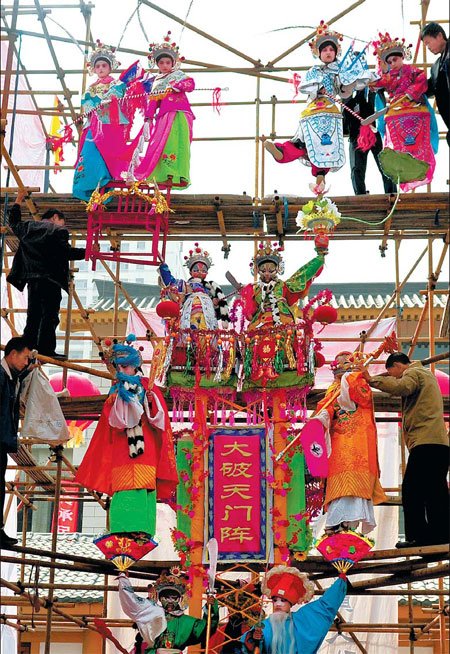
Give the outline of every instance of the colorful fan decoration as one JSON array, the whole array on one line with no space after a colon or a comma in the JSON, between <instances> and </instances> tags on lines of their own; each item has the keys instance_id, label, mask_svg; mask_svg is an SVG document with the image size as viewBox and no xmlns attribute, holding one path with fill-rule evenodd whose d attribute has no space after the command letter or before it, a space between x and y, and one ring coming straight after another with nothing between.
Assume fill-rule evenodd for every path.
<instances>
[{"instance_id":1,"label":"colorful fan decoration","mask_svg":"<svg viewBox=\"0 0 450 654\"><path fill-rule=\"evenodd\" d=\"M346 574L349 569L367 555L374 545L374 541L354 531L345 531L333 534L329 536L325 534L315 545L326 561L328 561L341 573Z\"/></svg>"},{"instance_id":2,"label":"colorful fan decoration","mask_svg":"<svg viewBox=\"0 0 450 654\"><path fill-rule=\"evenodd\" d=\"M93 540L95 544L105 556L109 560L122 572L128 569L132 564L141 559L148 553L152 551L158 544L149 534L142 532L137 533L119 533L105 534Z\"/></svg>"}]
</instances>

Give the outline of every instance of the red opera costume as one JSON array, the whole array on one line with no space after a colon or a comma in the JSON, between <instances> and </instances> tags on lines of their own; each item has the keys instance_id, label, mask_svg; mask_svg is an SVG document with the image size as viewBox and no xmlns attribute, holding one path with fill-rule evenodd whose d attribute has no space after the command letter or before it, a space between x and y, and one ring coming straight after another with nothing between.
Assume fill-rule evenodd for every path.
<instances>
[{"instance_id":1,"label":"red opera costume","mask_svg":"<svg viewBox=\"0 0 450 654\"><path fill-rule=\"evenodd\" d=\"M142 416L142 429L145 446L144 452L135 458L130 458L127 437L123 430L111 426L109 421L111 412L117 396L114 392L106 401L90 444L76 475L75 480L89 489L104 493L112 497L110 521L111 532L145 531L154 534L155 529L154 525L145 524L145 515L140 516L136 510L140 506L154 523L153 511L150 504L154 504L156 499L160 501L170 500L175 491L178 479L176 469L173 440L168 412L161 392L155 387L149 392L147 379L142 379L142 384L146 390L147 396L151 396L150 407L150 421L145 411ZM118 500L120 505L117 509L117 516L113 509Z\"/></svg>"}]
</instances>

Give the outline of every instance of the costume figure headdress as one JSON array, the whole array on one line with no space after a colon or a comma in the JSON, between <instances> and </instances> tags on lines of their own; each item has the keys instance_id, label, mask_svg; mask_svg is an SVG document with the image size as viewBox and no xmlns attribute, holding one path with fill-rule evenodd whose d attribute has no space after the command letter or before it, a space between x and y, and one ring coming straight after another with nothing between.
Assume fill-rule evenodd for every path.
<instances>
[{"instance_id":1,"label":"costume figure headdress","mask_svg":"<svg viewBox=\"0 0 450 654\"><path fill-rule=\"evenodd\" d=\"M203 262L207 266L208 270L213 264L210 254L199 246L199 243L194 243L194 249L189 250L189 256L184 256L185 262L185 266L190 270L195 263L199 262Z\"/></svg>"},{"instance_id":2,"label":"costume figure headdress","mask_svg":"<svg viewBox=\"0 0 450 654\"><path fill-rule=\"evenodd\" d=\"M179 567L173 566L170 570L168 575L167 571L163 571L159 577L149 590L150 599L158 600L161 592L169 589L177 592L181 598L185 595L188 590L188 580Z\"/></svg>"},{"instance_id":3,"label":"costume figure headdress","mask_svg":"<svg viewBox=\"0 0 450 654\"><path fill-rule=\"evenodd\" d=\"M106 60L109 64L111 68L111 71L116 70L120 66L120 62L116 60L115 49L111 46L104 45L100 40L96 40L97 46L92 52L89 57L87 61L87 66L89 74L94 74L94 69L95 65L98 60Z\"/></svg>"},{"instance_id":4,"label":"costume figure headdress","mask_svg":"<svg viewBox=\"0 0 450 654\"><path fill-rule=\"evenodd\" d=\"M306 574L301 572L297 568L279 565L271 569L266 575L264 593L272 598L277 596L286 599L291 605L303 603L310 601L314 594L314 586Z\"/></svg>"},{"instance_id":5,"label":"costume figure headdress","mask_svg":"<svg viewBox=\"0 0 450 654\"><path fill-rule=\"evenodd\" d=\"M340 43L343 39L343 35L335 31L330 30L325 21L321 20L319 25L316 30L316 35L309 43L313 56L319 59L320 55L319 47L328 42L329 42L335 45L337 50L336 54L337 58L341 53L341 47Z\"/></svg>"},{"instance_id":6,"label":"costume figure headdress","mask_svg":"<svg viewBox=\"0 0 450 654\"><path fill-rule=\"evenodd\" d=\"M388 32L384 33L379 32L379 40L373 42L374 50L374 54L383 61L386 61L389 56L393 54L400 54L407 60L411 59L411 50L412 44L406 45L405 40L406 39L392 38Z\"/></svg>"},{"instance_id":7,"label":"costume figure headdress","mask_svg":"<svg viewBox=\"0 0 450 654\"><path fill-rule=\"evenodd\" d=\"M345 351L337 354L335 360L330 364L330 368L334 375L343 374L357 369L366 362L370 355L360 351L350 352ZM344 359L338 362L338 358Z\"/></svg>"},{"instance_id":8,"label":"costume figure headdress","mask_svg":"<svg viewBox=\"0 0 450 654\"><path fill-rule=\"evenodd\" d=\"M258 251L252 259L250 266L253 273L263 262L273 262L277 267L279 273L282 274L284 271L284 263L281 253L285 250L276 244L271 244L268 240L266 243L260 242L258 247Z\"/></svg>"},{"instance_id":9,"label":"costume figure headdress","mask_svg":"<svg viewBox=\"0 0 450 654\"><path fill-rule=\"evenodd\" d=\"M141 352L144 348L140 347L139 349L133 347L132 343L136 341L136 336L133 334L129 334L123 341L116 339L111 340L109 339L105 339L102 355L103 360L110 362L115 368L119 365L127 366L131 365L137 370L142 366L142 357Z\"/></svg>"},{"instance_id":10,"label":"costume figure headdress","mask_svg":"<svg viewBox=\"0 0 450 654\"><path fill-rule=\"evenodd\" d=\"M174 68L178 68L183 60L184 62L184 57L180 56L179 51L179 47L175 42L171 41L171 33L169 30L164 38L162 43L151 43L149 46L149 53L148 57L149 61L149 65L151 68L155 67L157 60L162 56L170 57L174 62Z\"/></svg>"}]
</instances>

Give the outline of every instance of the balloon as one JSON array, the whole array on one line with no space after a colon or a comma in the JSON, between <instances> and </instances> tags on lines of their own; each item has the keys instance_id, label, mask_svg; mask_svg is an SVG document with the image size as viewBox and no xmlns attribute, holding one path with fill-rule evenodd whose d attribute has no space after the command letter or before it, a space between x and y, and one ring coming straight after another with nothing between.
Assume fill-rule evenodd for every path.
<instances>
[{"instance_id":1,"label":"balloon","mask_svg":"<svg viewBox=\"0 0 450 654\"><path fill-rule=\"evenodd\" d=\"M74 373L68 373L65 387L68 389L71 397L88 397L101 394L101 392L95 384L85 375ZM92 424L93 420L87 419L82 420L67 420L66 422L69 428L69 432L72 437L72 441L69 441L68 445L72 444L74 446L81 444L83 440L82 432ZM63 373L57 373L49 376L49 382L55 392L59 392L63 390Z\"/></svg>"},{"instance_id":2,"label":"balloon","mask_svg":"<svg viewBox=\"0 0 450 654\"><path fill-rule=\"evenodd\" d=\"M438 383L442 395L450 395L450 376L446 373L436 368L434 374Z\"/></svg>"}]
</instances>

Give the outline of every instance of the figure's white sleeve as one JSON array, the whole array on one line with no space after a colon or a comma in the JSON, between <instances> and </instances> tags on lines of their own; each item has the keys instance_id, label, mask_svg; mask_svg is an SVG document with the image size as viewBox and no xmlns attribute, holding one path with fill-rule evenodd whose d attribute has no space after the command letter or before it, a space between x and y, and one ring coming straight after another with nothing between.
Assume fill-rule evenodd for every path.
<instances>
[{"instance_id":1,"label":"figure's white sleeve","mask_svg":"<svg viewBox=\"0 0 450 654\"><path fill-rule=\"evenodd\" d=\"M150 424L159 429L163 431L165 427L165 413L160 401L156 394L152 391L147 392L151 395L152 402L156 404L157 411L154 417L151 417L149 404L148 403L147 395L145 396L144 401L144 409Z\"/></svg>"},{"instance_id":2,"label":"figure's white sleeve","mask_svg":"<svg viewBox=\"0 0 450 654\"><path fill-rule=\"evenodd\" d=\"M167 626L164 609L156 604L145 598L139 597L135 592L130 583L129 579L124 575L120 575L118 579L119 585L119 597L122 609L128 617L135 622L143 639L152 648L158 636L166 630Z\"/></svg>"},{"instance_id":3,"label":"figure's white sleeve","mask_svg":"<svg viewBox=\"0 0 450 654\"><path fill-rule=\"evenodd\" d=\"M109 422L110 426L118 429L122 429L132 428L139 424L144 411L142 404L137 399L126 402L118 395L117 395L112 406L109 417Z\"/></svg>"}]
</instances>

